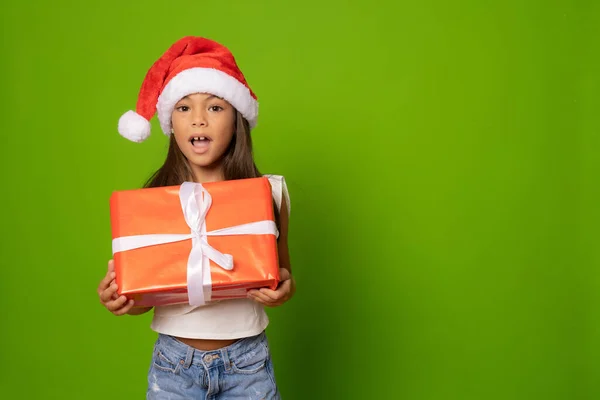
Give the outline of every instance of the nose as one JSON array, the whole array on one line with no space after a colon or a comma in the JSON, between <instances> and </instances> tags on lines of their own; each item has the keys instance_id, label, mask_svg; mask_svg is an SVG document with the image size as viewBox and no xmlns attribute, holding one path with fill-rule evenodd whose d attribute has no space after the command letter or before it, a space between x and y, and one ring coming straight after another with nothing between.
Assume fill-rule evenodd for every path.
<instances>
[{"instance_id":1,"label":"nose","mask_svg":"<svg viewBox=\"0 0 600 400\"><path fill-rule=\"evenodd\" d=\"M207 125L207 120L205 112L202 108L196 108L193 110L192 121L192 126L197 127L202 127Z\"/></svg>"}]
</instances>

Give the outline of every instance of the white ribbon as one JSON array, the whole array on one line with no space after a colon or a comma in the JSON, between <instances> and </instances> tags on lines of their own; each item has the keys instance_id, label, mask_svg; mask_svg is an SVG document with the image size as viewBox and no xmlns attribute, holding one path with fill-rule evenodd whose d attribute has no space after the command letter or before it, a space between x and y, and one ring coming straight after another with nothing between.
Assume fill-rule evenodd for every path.
<instances>
[{"instance_id":1,"label":"white ribbon","mask_svg":"<svg viewBox=\"0 0 600 400\"><path fill-rule=\"evenodd\" d=\"M224 254L210 246L207 240L208 236L248 235L274 234L277 238L278 234L275 222L271 220L266 220L210 231L206 231L206 216L212 204L212 196L200 183L184 182L180 187L179 197L185 220L191 230L191 234L151 234L119 237L114 239L112 243L113 254L124 251L140 248L192 239L192 246L187 265L187 280L189 304L193 306L205 305L211 298L212 286L210 270L210 259L225 270L232 270L234 266L233 257L228 254Z\"/></svg>"}]
</instances>

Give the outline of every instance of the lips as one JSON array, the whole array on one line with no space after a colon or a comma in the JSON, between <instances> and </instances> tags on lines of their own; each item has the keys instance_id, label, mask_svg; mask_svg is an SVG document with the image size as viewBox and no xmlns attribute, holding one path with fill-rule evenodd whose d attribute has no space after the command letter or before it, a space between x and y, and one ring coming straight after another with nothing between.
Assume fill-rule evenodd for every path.
<instances>
[{"instance_id":1,"label":"lips","mask_svg":"<svg viewBox=\"0 0 600 400\"><path fill-rule=\"evenodd\" d=\"M204 154L209 150L210 144L212 140L209 136L203 135L193 135L188 139L192 146L192 151L197 154Z\"/></svg>"}]
</instances>

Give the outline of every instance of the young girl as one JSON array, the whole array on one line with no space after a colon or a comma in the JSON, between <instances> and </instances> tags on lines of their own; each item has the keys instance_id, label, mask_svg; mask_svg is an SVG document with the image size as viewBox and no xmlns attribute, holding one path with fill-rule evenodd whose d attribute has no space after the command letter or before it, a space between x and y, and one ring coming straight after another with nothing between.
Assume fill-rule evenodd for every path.
<instances>
[{"instance_id":1,"label":"young girl","mask_svg":"<svg viewBox=\"0 0 600 400\"><path fill-rule=\"evenodd\" d=\"M119 133L132 141L141 142L150 135L150 120L156 112L163 131L170 139L167 156L163 165L144 187L179 185L185 181L206 182L261 177L253 159L250 131L256 124L259 104L229 50L216 42L200 37L186 37L173 44L149 70L140 90L136 110L125 113L119 121ZM278 245L281 282L277 290L262 289L249 291L247 299L226 300L195 308L186 304L155 307L151 327L158 334L148 375L147 399L279 399L268 343L264 331L269 322L263 306L280 306L295 294L295 282L291 274L287 237L290 203L285 181L282 176L266 175L271 182L279 232ZM112 259L106 275L99 284L98 293L101 303L115 315L140 315L152 309L134 307L133 301L118 295Z\"/></svg>"}]
</instances>

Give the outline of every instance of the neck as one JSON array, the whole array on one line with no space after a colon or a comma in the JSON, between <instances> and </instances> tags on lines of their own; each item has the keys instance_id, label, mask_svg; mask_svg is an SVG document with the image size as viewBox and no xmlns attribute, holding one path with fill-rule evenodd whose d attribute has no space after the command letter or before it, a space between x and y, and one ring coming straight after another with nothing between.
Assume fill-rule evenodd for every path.
<instances>
[{"instance_id":1,"label":"neck","mask_svg":"<svg viewBox=\"0 0 600 400\"><path fill-rule=\"evenodd\" d=\"M223 166L219 165L214 167L204 167L192 166L192 170L194 177L194 181L198 183L214 182L219 181L224 181L224 172L222 167Z\"/></svg>"}]
</instances>

